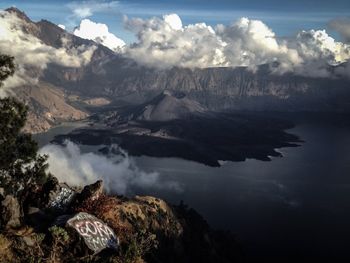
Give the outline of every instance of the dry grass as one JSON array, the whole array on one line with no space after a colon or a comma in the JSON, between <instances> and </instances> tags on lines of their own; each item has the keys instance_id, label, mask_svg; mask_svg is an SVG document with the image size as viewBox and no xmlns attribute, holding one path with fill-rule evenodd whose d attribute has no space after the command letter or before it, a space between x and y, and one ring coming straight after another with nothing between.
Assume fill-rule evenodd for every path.
<instances>
[{"instance_id":1,"label":"dry grass","mask_svg":"<svg viewBox=\"0 0 350 263\"><path fill-rule=\"evenodd\" d=\"M16 262L16 260L15 260L12 252L11 249L12 241L7 238L4 235L0 234L0 262Z\"/></svg>"}]
</instances>

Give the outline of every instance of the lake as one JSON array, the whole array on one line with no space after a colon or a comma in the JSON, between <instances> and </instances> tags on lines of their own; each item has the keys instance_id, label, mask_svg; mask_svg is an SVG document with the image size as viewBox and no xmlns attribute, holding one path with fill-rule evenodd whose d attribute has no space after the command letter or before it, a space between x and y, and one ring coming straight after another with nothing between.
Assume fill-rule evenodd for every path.
<instances>
[{"instance_id":1,"label":"lake","mask_svg":"<svg viewBox=\"0 0 350 263\"><path fill-rule=\"evenodd\" d=\"M337 125L319 121L301 122L289 132L298 135L304 142L301 147L280 149L284 158L275 158L270 162L251 160L243 162L228 162L219 168L213 168L198 163L172 158L134 157L136 164L142 169L149 172L158 171L161 180L178 182L183 191L175 191L160 188L132 189L137 194L154 195L176 204L182 200L191 207L195 208L214 228L232 231L242 243L249 261L254 262L258 259L269 259L269 261L292 262L308 259L320 259L332 262L336 259L350 260L349 248L350 240L350 127L346 125Z\"/></svg>"}]
</instances>

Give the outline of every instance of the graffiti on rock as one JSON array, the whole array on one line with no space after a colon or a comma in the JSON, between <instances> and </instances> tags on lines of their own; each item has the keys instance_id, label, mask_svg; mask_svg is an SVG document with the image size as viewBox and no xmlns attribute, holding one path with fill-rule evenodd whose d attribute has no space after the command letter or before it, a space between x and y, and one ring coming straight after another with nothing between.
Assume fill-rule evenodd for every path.
<instances>
[{"instance_id":1,"label":"graffiti on rock","mask_svg":"<svg viewBox=\"0 0 350 263\"><path fill-rule=\"evenodd\" d=\"M117 249L119 244L119 241L114 232L111 228L102 221L94 216L87 213L81 212L76 215L67 221L68 226L73 227L84 240L86 245L92 250L97 253L106 248Z\"/></svg>"},{"instance_id":2,"label":"graffiti on rock","mask_svg":"<svg viewBox=\"0 0 350 263\"><path fill-rule=\"evenodd\" d=\"M71 189L63 186L64 187L61 187L60 191L55 198L49 205L50 208L60 209L64 210L71 202L74 196L75 196L75 192Z\"/></svg>"}]
</instances>

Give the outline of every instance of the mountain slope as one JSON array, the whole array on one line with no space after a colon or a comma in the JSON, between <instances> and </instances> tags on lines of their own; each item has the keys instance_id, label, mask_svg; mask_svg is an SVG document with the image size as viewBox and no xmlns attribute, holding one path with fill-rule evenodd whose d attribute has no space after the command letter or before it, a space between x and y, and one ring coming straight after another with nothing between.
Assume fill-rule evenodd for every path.
<instances>
[{"instance_id":1,"label":"mountain slope","mask_svg":"<svg viewBox=\"0 0 350 263\"><path fill-rule=\"evenodd\" d=\"M65 98L66 96L64 92L56 87L46 83L40 83L40 85L23 86L16 89L16 97L25 102L28 106L30 110L28 116L26 125L24 128L24 132L37 133L44 132L56 124L62 121L71 121L80 120L85 118L89 115L87 113L75 108L67 103Z\"/></svg>"},{"instance_id":2,"label":"mountain slope","mask_svg":"<svg viewBox=\"0 0 350 263\"><path fill-rule=\"evenodd\" d=\"M299 76L291 74L277 75L272 73L267 66L261 66L255 73L245 68L219 68L197 69L174 68L167 70L160 70L143 67L138 65L134 62L119 55L115 55L102 63L93 62L83 69L83 73L79 75L71 71L62 70L71 77L69 78L50 67L46 72L45 79L69 90L73 90L77 92L86 92L91 96L107 96L111 98L121 98L130 102L145 102L160 92L166 90L185 93L189 99L193 99L212 110L230 109L242 110L246 109L255 110L304 111L350 112L350 80L342 78L315 78Z\"/></svg>"},{"instance_id":3,"label":"mountain slope","mask_svg":"<svg viewBox=\"0 0 350 263\"><path fill-rule=\"evenodd\" d=\"M197 102L189 99L183 94L173 94L168 91L164 91L159 95L150 100L140 105L127 107L120 112L122 119L135 120L158 121L167 121L175 119L181 119L193 114L203 113L206 110Z\"/></svg>"},{"instance_id":4,"label":"mountain slope","mask_svg":"<svg viewBox=\"0 0 350 263\"><path fill-rule=\"evenodd\" d=\"M29 109L27 123L23 131L34 133L43 132L63 121L81 120L87 117L88 113L71 105L67 99L68 96L66 91L55 85L50 82L46 82L39 77L43 74L41 69L46 67L40 63L29 66L27 65L21 65L21 57L15 57L15 62L19 64L18 68L19 74L27 74L31 78L39 80L30 82L26 80L25 84L12 88L10 92L28 105ZM29 19L26 14L15 8L10 8L5 11L16 16L22 22L17 24L18 27L11 29L23 31L21 32L16 31L12 34L21 33L25 34L19 36L32 36L40 42L45 47L52 47L55 49L67 50L76 49L83 47L91 47L96 46L94 42L82 39L74 36L48 21L42 20L38 22L34 22ZM94 59L113 53L113 52L101 46L96 48L93 55ZM66 70L70 69L77 74L83 70L81 68L71 67L66 67ZM54 64L51 63L46 66L55 68ZM0 19L7 19L2 16ZM68 75L67 79L72 80ZM36 57L33 57L34 62ZM46 51L51 52L52 50Z\"/></svg>"}]
</instances>

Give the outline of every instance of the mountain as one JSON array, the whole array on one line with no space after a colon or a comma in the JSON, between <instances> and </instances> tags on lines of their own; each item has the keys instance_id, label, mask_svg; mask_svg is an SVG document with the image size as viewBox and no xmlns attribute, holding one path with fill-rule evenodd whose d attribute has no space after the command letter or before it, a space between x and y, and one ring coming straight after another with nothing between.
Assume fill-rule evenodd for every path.
<instances>
[{"instance_id":1,"label":"mountain","mask_svg":"<svg viewBox=\"0 0 350 263\"><path fill-rule=\"evenodd\" d=\"M176 68L161 70L141 66L131 60L117 54L106 59L102 63L98 60L93 61L78 74L70 69L64 69L60 71L55 68L50 68L45 72L44 79L68 90L76 92L83 92L92 96L105 96L116 99L121 99L133 103L141 103L149 100L164 90L184 93L189 98L212 110L220 110L224 109L269 111L273 110L282 111L350 112L350 88L350 80L334 76L327 78L317 78L301 76L290 73L282 75L272 74L270 65L262 65L254 72L243 67L233 68L216 68L198 69ZM329 67L333 72L336 68ZM337 67L344 67L344 64Z\"/></svg>"},{"instance_id":2,"label":"mountain","mask_svg":"<svg viewBox=\"0 0 350 263\"><path fill-rule=\"evenodd\" d=\"M346 79L330 78L315 78L299 76L291 74L279 75L272 74L266 66L262 66L255 73L245 68L219 68L197 69L174 68L167 70L160 70L143 67L119 56L115 57L103 65L101 70L94 62L84 69L85 74L76 77L77 81L70 81L50 69L46 73L46 81L53 81L57 85L79 92L85 91L92 96L103 95L112 98L121 98L130 102L141 102L150 99L161 91L166 90L185 93L189 99L193 99L209 109L214 110L230 109L243 110L312 111L349 112L350 108L349 100L350 96L350 81Z\"/></svg>"},{"instance_id":3,"label":"mountain","mask_svg":"<svg viewBox=\"0 0 350 263\"><path fill-rule=\"evenodd\" d=\"M136 118L151 119L163 119L161 111L168 111L166 119L170 116L176 117L179 112L179 107L183 107L190 111L192 106L195 110L199 110L200 105L209 110L219 111L224 110L281 111L343 112L350 112L350 80L338 77L334 74L328 78L316 78L297 75L291 73L280 75L272 73L273 65L262 65L254 72L244 67L232 68L220 68L192 69L176 67L162 70L142 66L121 54L117 54L107 48L92 41L82 39L67 32L51 22L44 20L33 22L22 12L14 8L6 10L15 14L26 23L22 30L27 33L33 35L47 45L58 49L69 42L68 48L78 48L83 45L97 47L87 65L77 68L57 65L52 63L43 71L37 85L39 90L48 85L55 90L60 90L60 99L66 103L65 110L80 110L84 108L77 108L66 99L72 94L77 96L81 102L88 99L105 98L111 101L123 101L130 104L140 105L149 102L156 96L166 90L172 93L180 93L186 96L185 100L179 100L168 97L163 98L161 102L147 106L147 109L138 109L143 113ZM27 101L34 116L39 116L35 108L48 109L47 113L52 114L51 110L41 103L35 94L41 93L37 92ZM199 104L186 105L187 99L194 101ZM44 122L53 123L50 119L40 116ZM25 88L17 89L19 97ZM336 67L330 67L329 71L336 71ZM27 129L34 131L43 129L39 127L33 129ZM337 67L346 67L346 65L340 65ZM63 119L68 119L62 114ZM90 113L84 110L86 115ZM46 124L41 126L50 127Z\"/></svg>"},{"instance_id":4,"label":"mountain","mask_svg":"<svg viewBox=\"0 0 350 263\"><path fill-rule=\"evenodd\" d=\"M44 132L55 125L65 121L72 121L84 119L89 115L89 112L80 107L76 107L69 99L75 94L51 82L47 82L40 78L43 73L35 67L30 67L26 66L26 70L34 77L39 77L39 81L35 83L27 83L11 90L15 96L27 104L29 108L28 118L24 131L34 133ZM10 8L5 11L14 14L23 22L20 25L20 30L26 34L33 36L38 39L44 44L57 49L68 45L68 48L78 48L83 45L88 46L95 46L94 42L75 37L49 21L43 20L36 22L31 21L25 14L16 8ZM93 55L93 59L95 59L113 54L113 52L102 46L98 46ZM77 95L78 100L84 101L86 99ZM76 68L70 68L76 72L78 72L82 69ZM48 67L55 68L54 64L49 64ZM14 59L20 60L20 57Z\"/></svg>"},{"instance_id":5,"label":"mountain","mask_svg":"<svg viewBox=\"0 0 350 263\"><path fill-rule=\"evenodd\" d=\"M128 121L138 121L142 120L147 121L168 121L176 119L183 119L195 114L205 113L205 108L201 106L198 102L187 98L185 94L181 93L176 93L167 91L163 91L162 93L156 96L150 100L146 102L139 105L135 105L124 107L118 110L116 114L118 120L123 122Z\"/></svg>"}]
</instances>

